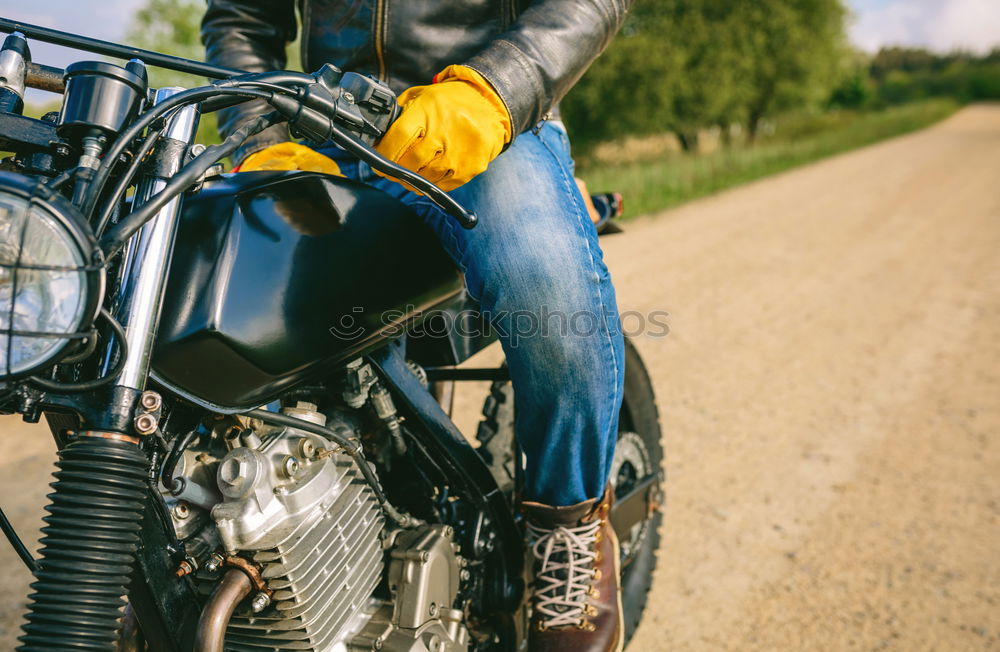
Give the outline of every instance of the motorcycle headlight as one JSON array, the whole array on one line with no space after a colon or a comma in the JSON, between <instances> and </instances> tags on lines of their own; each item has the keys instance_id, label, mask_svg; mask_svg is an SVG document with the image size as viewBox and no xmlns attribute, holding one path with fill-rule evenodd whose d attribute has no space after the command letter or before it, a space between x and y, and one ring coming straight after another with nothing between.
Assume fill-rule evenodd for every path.
<instances>
[{"instance_id":1,"label":"motorcycle headlight","mask_svg":"<svg viewBox=\"0 0 1000 652\"><path fill-rule=\"evenodd\" d=\"M70 345L88 334L98 311L103 294L105 273L96 241L87 223L72 204L37 181L24 176L0 172L0 378L30 375L54 363L71 349Z\"/></svg>"}]
</instances>

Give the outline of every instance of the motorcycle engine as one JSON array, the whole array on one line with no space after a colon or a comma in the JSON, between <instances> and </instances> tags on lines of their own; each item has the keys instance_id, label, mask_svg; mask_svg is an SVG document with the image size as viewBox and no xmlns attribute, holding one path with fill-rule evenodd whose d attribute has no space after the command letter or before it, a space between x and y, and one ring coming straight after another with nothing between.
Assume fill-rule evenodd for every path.
<instances>
[{"instance_id":1,"label":"motorcycle engine","mask_svg":"<svg viewBox=\"0 0 1000 652\"><path fill-rule=\"evenodd\" d=\"M411 530L388 529L378 500L351 457L323 437L292 428L260 433L245 429L225 437L229 450L219 459L204 452L186 450L179 473L183 490L165 495L178 537L183 541L191 559L210 559L193 577L204 592L211 591L225 565L239 567L256 578L258 590L235 611L226 633L226 650L252 652L302 650L321 652L360 650L452 652L467 649L469 636L463 622L463 611L453 608L458 591L462 563L450 526L427 524ZM282 412L323 426L328 418L311 404L301 403ZM385 577L388 594L375 592Z\"/></svg>"}]
</instances>

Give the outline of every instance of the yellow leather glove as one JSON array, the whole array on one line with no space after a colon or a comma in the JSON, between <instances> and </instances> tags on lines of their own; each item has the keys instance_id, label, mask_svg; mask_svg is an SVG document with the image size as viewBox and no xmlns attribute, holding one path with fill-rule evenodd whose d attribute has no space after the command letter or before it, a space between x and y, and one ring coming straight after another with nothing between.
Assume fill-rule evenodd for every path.
<instances>
[{"instance_id":1,"label":"yellow leather glove","mask_svg":"<svg viewBox=\"0 0 1000 652\"><path fill-rule=\"evenodd\" d=\"M417 173L447 191L461 186L483 171L511 139L511 120L505 105L489 83L477 72L465 66L451 65L437 75L432 85L412 87L401 94L397 99L403 111L376 146L378 151L391 160Z\"/></svg>"},{"instance_id":2,"label":"yellow leather glove","mask_svg":"<svg viewBox=\"0 0 1000 652\"><path fill-rule=\"evenodd\" d=\"M298 170L324 173L334 175L343 176L337 163L328 157L308 147L292 142L285 142L270 146L247 157L234 171L243 172L262 170Z\"/></svg>"}]
</instances>

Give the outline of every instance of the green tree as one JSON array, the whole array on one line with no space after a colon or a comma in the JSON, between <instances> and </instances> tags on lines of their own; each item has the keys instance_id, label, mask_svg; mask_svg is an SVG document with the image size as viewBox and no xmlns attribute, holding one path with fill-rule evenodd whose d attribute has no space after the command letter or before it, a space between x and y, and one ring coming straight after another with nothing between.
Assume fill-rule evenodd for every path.
<instances>
[{"instance_id":1,"label":"green tree","mask_svg":"<svg viewBox=\"0 0 1000 652\"><path fill-rule=\"evenodd\" d=\"M837 82L833 85L826 107L833 109L861 109L871 107L875 102L876 97L875 88L875 83L870 74L870 66L872 57L863 51L846 47L838 68Z\"/></svg>"},{"instance_id":2,"label":"green tree","mask_svg":"<svg viewBox=\"0 0 1000 652\"><path fill-rule=\"evenodd\" d=\"M924 49L893 47L880 50L871 61L870 68L871 77L877 82L877 99L886 104L898 104L930 97L951 97L961 102L1000 99L1000 48L984 56L976 56L968 52L934 53Z\"/></svg>"},{"instance_id":3,"label":"green tree","mask_svg":"<svg viewBox=\"0 0 1000 652\"><path fill-rule=\"evenodd\" d=\"M829 101L830 108L837 109L859 109L864 108L872 102L874 95L873 84L865 68L856 68L849 74L834 88Z\"/></svg>"},{"instance_id":4,"label":"green tree","mask_svg":"<svg viewBox=\"0 0 1000 652\"><path fill-rule=\"evenodd\" d=\"M135 13L125 36L125 43L146 49L200 61L204 59L204 49L200 40L200 22L205 10L204 2L197 0L149 0ZM158 68L150 68L150 84L156 87L169 86L193 87L205 83L200 77Z\"/></svg>"},{"instance_id":5,"label":"green tree","mask_svg":"<svg viewBox=\"0 0 1000 652\"><path fill-rule=\"evenodd\" d=\"M597 142L627 135L638 135L669 131L673 122L673 82L680 78L683 63L680 50L666 47L655 23L648 12L639 11L641 7L650 7L652 3L638 5L629 17L618 37L562 102L562 113L578 149L584 150Z\"/></svg>"},{"instance_id":6,"label":"green tree","mask_svg":"<svg viewBox=\"0 0 1000 652\"><path fill-rule=\"evenodd\" d=\"M623 135L673 131L688 150L696 147L699 130L716 125L726 128L734 122L745 122L752 138L763 119L775 112L806 104L825 105L833 88L843 79L844 33L846 12L840 0L639 0L617 39L563 101L564 116L577 142L585 145Z\"/></svg>"},{"instance_id":7,"label":"green tree","mask_svg":"<svg viewBox=\"0 0 1000 652\"><path fill-rule=\"evenodd\" d=\"M657 0L637 3L619 35L604 55L599 58L563 103L563 110L576 142L586 144L627 134L636 135L673 131L686 149L695 149L700 128L722 120L737 104L732 92L732 51L713 39L725 21L725 6L731 0L703 0L696 2L681 0Z\"/></svg>"},{"instance_id":8,"label":"green tree","mask_svg":"<svg viewBox=\"0 0 1000 652\"><path fill-rule=\"evenodd\" d=\"M917 72L940 71L946 66L946 57L942 57L922 48L895 47L882 48L873 58L870 65L870 72L872 77L879 82L883 81L893 72L913 73Z\"/></svg>"},{"instance_id":9,"label":"green tree","mask_svg":"<svg viewBox=\"0 0 1000 652\"><path fill-rule=\"evenodd\" d=\"M731 22L733 40L739 53L739 65L737 77L745 87L747 100L745 108L748 137L753 140L763 119L781 110L809 104L819 104L826 100L837 81L838 64L845 51L845 27L846 11L840 0L755 0L751 2L735 2Z\"/></svg>"},{"instance_id":10,"label":"green tree","mask_svg":"<svg viewBox=\"0 0 1000 652\"><path fill-rule=\"evenodd\" d=\"M647 58L668 56L672 67L658 82L667 99L666 120L659 126L674 131L685 150L697 149L699 132L706 126L728 123L741 108L740 88L737 82L738 54L726 37L730 29L731 0L701 0L697 3L686 0L660 0L656 2L639 3L634 15L654 42L655 51L647 51Z\"/></svg>"},{"instance_id":11,"label":"green tree","mask_svg":"<svg viewBox=\"0 0 1000 652\"><path fill-rule=\"evenodd\" d=\"M204 2L197 0L147 0L145 5L140 8L133 17L125 37L125 42L133 46L200 61L204 59L204 48L200 40L200 22L205 10ZM151 66L148 70L150 85L154 87L177 86L191 88L205 84L206 80L199 76L182 73ZM216 117L213 113L202 116L196 138L198 142L209 144L219 142Z\"/></svg>"}]
</instances>

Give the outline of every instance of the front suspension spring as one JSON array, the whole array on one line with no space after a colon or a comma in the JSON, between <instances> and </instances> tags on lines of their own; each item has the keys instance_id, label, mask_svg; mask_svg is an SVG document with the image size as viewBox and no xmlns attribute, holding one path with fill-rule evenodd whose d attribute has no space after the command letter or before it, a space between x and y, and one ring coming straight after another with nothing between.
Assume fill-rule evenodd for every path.
<instances>
[{"instance_id":1,"label":"front suspension spring","mask_svg":"<svg viewBox=\"0 0 1000 652\"><path fill-rule=\"evenodd\" d=\"M114 651L116 647L122 612L139 542L149 460L135 443L107 437L83 435L61 450L46 516L39 563L18 652L91 651Z\"/></svg>"}]
</instances>

